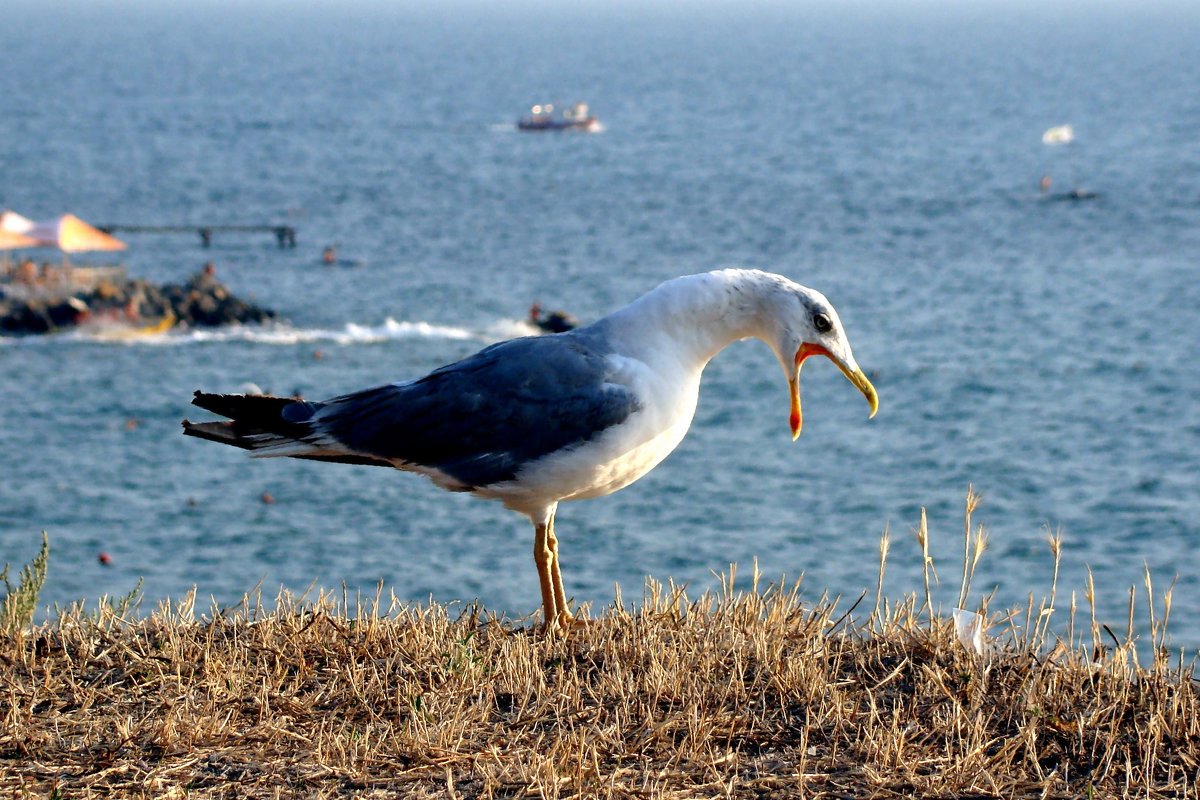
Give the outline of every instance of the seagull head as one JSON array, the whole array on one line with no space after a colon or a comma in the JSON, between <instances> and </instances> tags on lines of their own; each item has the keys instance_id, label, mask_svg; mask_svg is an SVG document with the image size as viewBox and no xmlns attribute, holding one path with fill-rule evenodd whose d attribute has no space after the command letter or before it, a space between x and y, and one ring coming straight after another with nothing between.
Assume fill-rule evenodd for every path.
<instances>
[{"instance_id":1,"label":"seagull head","mask_svg":"<svg viewBox=\"0 0 1200 800\"><path fill-rule=\"evenodd\" d=\"M878 398L875 388L856 362L839 317L832 305L821 293L783 279L784 283L770 293L767 312L769 329L766 338L780 362L788 379L791 405L790 422L793 440L800 436L802 417L799 380L802 366L808 358L818 355L828 357L864 395L870 407L870 417L878 411Z\"/></svg>"}]
</instances>

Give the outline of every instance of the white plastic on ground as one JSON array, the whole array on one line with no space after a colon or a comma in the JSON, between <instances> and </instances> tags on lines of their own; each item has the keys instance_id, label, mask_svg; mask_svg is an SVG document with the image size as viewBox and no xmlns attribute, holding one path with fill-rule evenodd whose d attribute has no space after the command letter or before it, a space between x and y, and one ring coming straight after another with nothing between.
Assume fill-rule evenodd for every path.
<instances>
[{"instance_id":1,"label":"white plastic on ground","mask_svg":"<svg viewBox=\"0 0 1200 800\"><path fill-rule=\"evenodd\" d=\"M956 607L953 614L956 635L959 642L966 648L979 655L984 654L985 646L984 632L985 620L981 614Z\"/></svg>"}]
</instances>

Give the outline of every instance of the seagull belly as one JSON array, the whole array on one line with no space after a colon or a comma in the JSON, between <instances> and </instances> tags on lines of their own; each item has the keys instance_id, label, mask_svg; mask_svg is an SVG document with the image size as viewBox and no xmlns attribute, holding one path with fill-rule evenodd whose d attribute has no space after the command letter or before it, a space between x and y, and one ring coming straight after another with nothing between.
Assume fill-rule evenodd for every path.
<instances>
[{"instance_id":1,"label":"seagull belly","mask_svg":"<svg viewBox=\"0 0 1200 800\"><path fill-rule=\"evenodd\" d=\"M487 487L485 493L497 498L510 508L524 512L542 507L552 502L593 498L610 494L632 483L658 465L682 440L690 424L690 416L666 428L649 431L643 421L636 419L642 414L635 414L630 420L607 430L591 441L546 456L523 467L516 480Z\"/></svg>"},{"instance_id":2,"label":"seagull belly","mask_svg":"<svg viewBox=\"0 0 1200 800\"><path fill-rule=\"evenodd\" d=\"M645 359L627 356L609 355L609 361L614 368L608 379L615 384L627 387L640 399L640 408L621 422L594 434L588 439L548 454L524 465L513 480L484 487L475 493L500 499L508 508L524 513L538 512L559 501L594 498L612 493L634 482L662 462L680 443L689 429L697 404L702 363L685 365L674 359L654 364Z\"/></svg>"},{"instance_id":3,"label":"seagull belly","mask_svg":"<svg viewBox=\"0 0 1200 800\"><path fill-rule=\"evenodd\" d=\"M660 404L652 402L623 422L605 430L586 442L547 455L526 465L513 481L486 487L486 493L501 500L509 508L527 513L553 502L594 498L609 494L629 485L653 469L675 449L687 433L695 410L698 387L688 387L671 398L677 402Z\"/></svg>"}]
</instances>

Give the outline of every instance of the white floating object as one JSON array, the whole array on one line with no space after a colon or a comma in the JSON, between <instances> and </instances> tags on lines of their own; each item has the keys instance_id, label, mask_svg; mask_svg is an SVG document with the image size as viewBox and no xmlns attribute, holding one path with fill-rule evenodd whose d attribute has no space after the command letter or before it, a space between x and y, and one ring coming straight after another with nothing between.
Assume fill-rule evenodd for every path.
<instances>
[{"instance_id":1,"label":"white floating object","mask_svg":"<svg viewBox=\"0 0 1200 800\"><path fill-rule=\"evenodd\" d=\"M1049 128L1042 134L1042 142L1045 144L1064 144L1072 142L1074 139L1073 127L1069 124Z\"/></svg>"},{"instance_id":2,"label":"white floating object","mask_svg":"<svg viewBox=\"0 0 1200 800\"><path fill-rule=\"evenodd\" d=\"M981 614L956 607L953 614L956 635L959 642L966 648L979 655L984 655L984 637L985 619Z\"/></svg>"}]
</instances>

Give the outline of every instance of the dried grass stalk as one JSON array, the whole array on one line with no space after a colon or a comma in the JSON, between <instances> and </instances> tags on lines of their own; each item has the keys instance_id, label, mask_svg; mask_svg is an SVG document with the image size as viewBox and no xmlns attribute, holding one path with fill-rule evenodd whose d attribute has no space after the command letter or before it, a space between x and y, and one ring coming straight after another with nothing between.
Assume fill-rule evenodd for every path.
<instances>
[{"instance_id":1,"label":"dried grass stalk","mask_svg":"<svg viewBox=\"0 0 1200 800\"><path fill-rule=\"evenodd\" d=\"M1094 664L1090 650L1059 645L1051 659L1026 649L1019 636L995 643L988 659L974 658L953 640L943 619L930 631L915 597L856 624L832 602L802 603L798 586L735 590L732 570L723 590L691 599L678 587L650 584L639 610L615 609L567 636L545 636L471 608L465 611L320 597L308 604L282 594L269 612L254 598L237 610L196 616L193 597L134 620L69 610L61 618L0 641L0 791L19 796L102 797L659 797L1118 796L1179 797L1189 794L1200 759L1200 709L1190 669L1129 671L1122 657Z\"/></svg>"}]
</instances>

